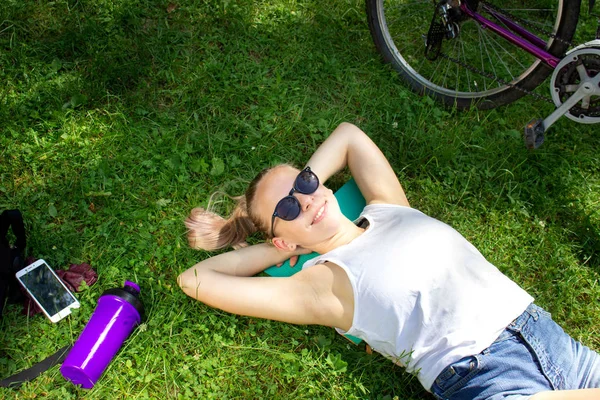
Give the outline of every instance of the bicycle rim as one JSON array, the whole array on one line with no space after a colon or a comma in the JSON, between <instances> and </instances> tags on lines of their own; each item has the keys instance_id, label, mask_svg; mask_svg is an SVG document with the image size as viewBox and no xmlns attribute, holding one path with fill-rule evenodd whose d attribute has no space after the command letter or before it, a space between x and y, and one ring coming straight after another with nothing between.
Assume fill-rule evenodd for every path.
<instances>
[{"instance_id":1,"label":"bicycle rim","mask_svg":"<svg viewBox=\"0 0 600 400\"><path fill-rule=\"evenodd\" d=\"M466 108L474 104L481 108L490 108L513 101L526 93L510 87L515 85L531 91L550 74L551 70L533 56L468 18L459 23L460 33L457 38L443 41L442 52L449 56L499 79L494 79L467 69L457 63L441 57L432 62L425 57L425 42L434 11L434 2L430 0L367 0L367 9L371 31L376 44L386 61L391 62L415 91L432 95L447 104L455 104L460 108ZM547 43L546 48L555 55L561 55L569 46L552 38L550 32L566 40L570 40L574 32L579 10L580 1L573 1L567 6L567 0L530 0L526 1L508 0L496 1L494 6L502 9L533 26L536 34ZM479 7L478 13L502 26L502 24ZM505 84L500 81L510 82Z\"/></svg>"}]
</instances>

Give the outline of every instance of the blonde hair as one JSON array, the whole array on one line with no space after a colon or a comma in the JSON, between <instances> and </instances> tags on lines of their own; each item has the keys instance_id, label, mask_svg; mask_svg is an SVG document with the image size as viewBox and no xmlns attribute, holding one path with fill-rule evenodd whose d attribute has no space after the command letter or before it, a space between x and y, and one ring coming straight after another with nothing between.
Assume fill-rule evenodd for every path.
<instances>
[{"instance_id":1,"label":"blonde hair","mask_svg":"<svg viewBox=\"0 0 600 400\"><path fill-rule=\"evenodd\" d=\"M230 246L237 248L247 245L246 240L248 236L258 231L268 232L264 222L253 211L252 204L255 198L257 186L264 176L273 169L287 164L283 164L278 166L262 170L253 180L247 188L245 195L232 198L238 202L232 213L228 218L224 218L212 211L212 199L216 193L212 195L206 209L199 207L193 209L184 223L188 230L187 236L189 244L193 249L212 250L222 249Z\"/></svg>"}]
</instances>

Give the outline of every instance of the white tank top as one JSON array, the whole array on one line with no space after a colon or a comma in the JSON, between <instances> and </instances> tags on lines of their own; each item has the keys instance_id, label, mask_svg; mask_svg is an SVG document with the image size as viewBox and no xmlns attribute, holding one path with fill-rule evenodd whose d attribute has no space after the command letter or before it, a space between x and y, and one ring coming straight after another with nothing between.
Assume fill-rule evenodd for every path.
<instances>
[{"instance_id":1,"label":"white tank top","mask_svg":"<svg viewBox=\"0 0 600 400\"><path fill-rule=\"evenodd\" d=\"M524 311L534 299L486 260L475 247L451 227L412 208L397 205L377 204L366 206L357 222L365 218L369 221L368 229L350 243L306 262L303 268L329 261L343 268L349 277L354 293L354 314L351 328L346 332L367 342L372 348L416 375L425 389L429 390L438 374L448 365L466 356L479 353L491 345L503 329Z\"/></svg>"}]
</instances>

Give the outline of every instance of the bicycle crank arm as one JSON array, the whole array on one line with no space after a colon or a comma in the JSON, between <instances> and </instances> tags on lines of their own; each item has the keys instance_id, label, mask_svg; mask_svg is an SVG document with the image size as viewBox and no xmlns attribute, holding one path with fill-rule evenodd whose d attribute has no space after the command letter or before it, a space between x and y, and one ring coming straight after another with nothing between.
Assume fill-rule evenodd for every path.
<instances>
[{"instance_id":1,"label":"bicycle crank arm","mask_svg":"<svg viewBox=\"0 0 600 400\"><path fill-rule=\"evenodd\" d=\"M576 104L587 95L582 91L583 84L573 95L544 120L540 119L534 119L525 126L525 144L528 149L537 149L544 142L544 134L550 127L553 124L562 116L568 112L570 108Z\"/></svg>"},{"instance_id":2,"label":"bicycle crank arm","mask_svg":"<svg viewBox=\"0 0 600 400\"><path fill-rule=\"evenodd\" d=\"M588 99L592 96L600 96L600 73L592 78L586 77L577 90L561 105L551 114L543 120L539 119L535 119L529 122L525 128L525 141L527 148L532 149L538 148L544 142L544 134L559 118L568 113L570 109L582 100L586 98Z\"/></svg>"}]
</instances>

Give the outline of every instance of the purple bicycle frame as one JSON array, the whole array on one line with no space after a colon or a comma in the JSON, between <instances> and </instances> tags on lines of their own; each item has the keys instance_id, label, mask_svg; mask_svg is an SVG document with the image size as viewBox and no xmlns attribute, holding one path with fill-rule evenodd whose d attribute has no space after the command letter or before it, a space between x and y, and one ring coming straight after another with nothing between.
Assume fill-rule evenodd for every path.
<instances>
[{"instance_id":1,"label":"purple bicycle frame","mask_svg":"<svg viewBox=\"0 0 600 400\"><path fill-rule=\"evenodd\" d=\"M461 10L471 18L479 23L484 29L488 28L497 34L520 48L531 54L550 67L555 68L561 60L544 50L547 43L503 15L489 8L485 8L488 12L508 27L511 31L507 30L473 11L464 2L460 6Z\"/></svg>"}]
</instances>

